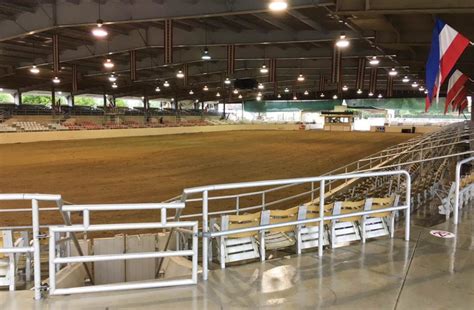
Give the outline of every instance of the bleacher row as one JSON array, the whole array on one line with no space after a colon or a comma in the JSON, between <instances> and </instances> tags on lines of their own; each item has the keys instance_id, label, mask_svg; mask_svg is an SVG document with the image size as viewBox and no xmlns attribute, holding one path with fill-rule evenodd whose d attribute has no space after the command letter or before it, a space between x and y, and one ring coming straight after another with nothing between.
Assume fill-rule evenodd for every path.
<instances>
[{"instance_id":1,"label":"bleacher row","mask_svg":"<svg viewBox=\"0 0 474 310\"><path fill-rule=\"evenodd\" d=\"M286 226L259 232L257 231L237 233L217 238L218 259L223 269L225 264L237 261L259 258L265 260L265 251L296 246L296 251L299 255L302 250L319 246L319 222L304 225ZM324 246L330 245L333 249L342 246L352 241L362 241L364 244L366 239L389 235L393 237L396 212L383 211L379 213L374 213L369 216L355 216L325 221L323 234ZM312 202L283 210L267 210L255 213L239 215L222 215L219 222L217 218L211 218L211 231L225 231L300 220L318 218L320 209L318 204ZM347 214L357 212L390 208L399 204L399 195L391 195L390 197L372 198L356 201L337 201L324 206L324 216Z\"/></svg>"},{"instance_id":2,"label":"bleacher row","mask_svg":"<svg viewBox=\"0 0 474 310\"><path fill-rule=\"evenodd\" d=\"M200 120L183 120L179 122L165 122L161 123L157 122L153 123L140 123L132 121L126 121L119 124L110 122L100 124L90 121L70 122L72 123L64 122L61 123L57 122L41 123L33 121L26 121L10 122L7 124L0 124L0 132L27 132L50 131L79 130L93 130L116 129L143 128L181 127L198 126L204 126L215 125L211 122Z\"/></svg>"}]
</instances>

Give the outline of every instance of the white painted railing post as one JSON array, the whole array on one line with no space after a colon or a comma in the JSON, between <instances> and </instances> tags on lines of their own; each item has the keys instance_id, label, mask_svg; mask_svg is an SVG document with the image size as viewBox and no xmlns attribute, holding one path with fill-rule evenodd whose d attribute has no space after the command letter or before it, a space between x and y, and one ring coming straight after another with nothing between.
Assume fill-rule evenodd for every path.
<instances>
[{"instance_id":1,"label":"white painted railing post","mask_svg":"<svg viewBox=\"0 0 474 310\"><path fill-rule=\"evenodd\" d=\"M203 242L202 246L203 254L202 264L203 270L203 280L207 280L208 278L208 239L207 235L208 229L208 192L209 191L205 190L202 195L203 202L202 207L203 205L203 219L202 226Z\"/></svg>"},{"instance_id":2,"label":"white painted railing post","mask_svg":"<svg viewBox=\"0 0 474 310\"><path fill-rule=\"evenodd\" d=\"M324 216L324 205L325 185L325 180L321 180L320 185L320 195L319 199L320 209L320 213L319 230L319 241L318 252L319 258L323 256L324 236L324 221L322 220Z\"/></svg>"},{"instance_id":3,"label":"white painted railing post","mask_svg":"<svg viewBox=\"0 0 474 310\"><path fill-rule=\"evenodd\" d=\"M37 300L41 299L41 257L40 252L39 229L39 211L38 200L32 198L32 232L34 253L33 254L34 278L34 299Z\"/></svg>"}]
</instances>

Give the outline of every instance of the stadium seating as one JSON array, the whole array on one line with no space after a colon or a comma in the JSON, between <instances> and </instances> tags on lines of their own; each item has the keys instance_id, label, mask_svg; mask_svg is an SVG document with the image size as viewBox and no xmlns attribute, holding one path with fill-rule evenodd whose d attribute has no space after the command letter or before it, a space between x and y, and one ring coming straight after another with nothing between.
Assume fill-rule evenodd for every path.
<instances>
[{"instance_id":1,"label":"stadium seating","mask_svg":"<svg viewBox=\"0 0 474 310\"><path fill-rule=\"evenodd\" d=\"M15 263L14 254L0 254L0 286L8 286L10 290L15 290L15 284L16 268ZM0 231L0 247L9 247L9 248L13 247L13 240L12 231L8 230Z\"/></svg>"}]
</instances>

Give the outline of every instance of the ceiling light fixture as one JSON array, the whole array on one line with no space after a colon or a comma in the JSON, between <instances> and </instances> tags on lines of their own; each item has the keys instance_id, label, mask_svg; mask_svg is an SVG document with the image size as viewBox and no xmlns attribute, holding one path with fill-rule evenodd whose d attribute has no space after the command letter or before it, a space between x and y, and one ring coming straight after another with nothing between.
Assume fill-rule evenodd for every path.
<instances>
[{"instance_id":1,"label":"ceiling light fixture","mask_svg":"<svg viewBox=\"0 0 474 310\"><path fill-rule=\"evenodd\" d=\"M180 79L184 78L184 74L182 70L179 70L176 75L176 77Z\"/></svg>"},{"instance_id":2,"label":"ceiling light fixture","mask_svg":"<svg viewBox=\"0 0 474 310\"><path fill-rule=\"evenodd\" d=\"M309 94L308 90L305 90L304 93L305 96L309 95Z\"/></svg>"},{"instance_id":3,"label":"ceiling light fixture","mask_svg":"<svg viewBox=\"0 0 474 310\"><path fill-rule=\"evenodd\" d=\"M324 92L323 94L322 92L320 95L321 98L324 98L325 96Z\"/></svg>"},{"instance_id":4,"label":"ceiling light fixture","mask_svg":"<svg viewBox=\"0 0 474 310\"><path fill-rule=\"evenodd\" d=\"M374 56L369 60L369 64L373 66L375 66L379 64L380 62L379 58L378 60L376 56Z\"/></svg>"},{"instance_id":5,"label":"ceiling light fixture","mask_svg":"<svg viewBox=\"0 0 474 310\"><path fill-rule=\"evenodd\" d=\"M117 78L114 74L113 74L108 77L108 78L110 82L116 82Z\"/></svg>"},{"instance_id":6,"label":"ceiling light fixture","mask_svg":"<svg viewBox=\"0 0 474 310\"><path fill-rule=\"evenodd\" d=\"M389 75L392 76L396 76L398 73L395 68L393 68L389 71Z\"/></svg>"},{"instance_id":7,"label":"ceiling light fixture","mask_svg":"<svg viewBox=\"0 0 474 310\"><path fill-rule=\"evenodd\" d=\"M37 65L33 65L31 69L30 67L30 72L34 74L37 74L41 71L35 66Z\"/></svg>"},{"instance_id":8,"label":"ceiling light fixture","mask_svg":"<svg viewBox=\"0 0 474 310\"><path fill-rule=\"evenodd\" d=\"M299 82L303 82L305 80L305 76L304 78L303 74L299 74L299 77L298 75L297 79Z\"/></svg>"},{"instance_id":9,"label":"ceiling light fixture","mask_svg":"<svg viewBox=\"0 0 474 310\"><path fill-rule=\"evenodd\" d=\"M369 92L368 95L370 97L372 97L374 95L373 92Z\"/></svg>"},{"instance_id":10,"label":"ceiling light fixture","mask_svg":"<svg viewBox=\"0 0 474 310\"><path fill-rule=\"evenodd\" d=\"M339 39L337 40L336 45L339 48L344 48L348 47L350 43L349 42L346 37L345 34L341 34Z\"/></svg>"},{"instance_id":11,"label":"ceiling light fixture","mask_svg":"<svg viewBox=\"0 0 474 310\"><path fill-rule=\"evenodd\" d=\"M411 80L407 77L409 76L404 76L404 78L402 80L403 83L407 83Z\"/></svg>"},{"instance_id":12,"label":"ceiling light fixture","mask_svg":"<svg viewBox=\"0 0 474 310\"><path fill-rule=\"evenodd\" d=\"M258 84L258 89L264 89L264 85L261 83Z\"/></svg>"},{"instance_id":13,"label":"ceiling light fixture","mask_svg":"<svg viewBox=\"0 0 474 310\"><path fill-rule=\"evenodd\" d=\"M419 91L422 92L426 89L421 85L419 88Z\"/></svg>"},{"instance_id":14,"label":"ceiling light fixture","mask_svg":"<svg viewBox=\"0 0 474 310\"><path fill-rule=\"evenodd\" d=\"M289 89L287 88L285 88L284 91L285 93L289 93Z\"/></svg>"},{"instance_id":15,"label":"ceiling light fixture","mask_svg":"<svg viewBox=\"0 0 474 310\"><path fill-rule=\"evenodd\" d=\"M203 88L203 91L208 91L209 89L207 85L206 84Z\"/></svg>"},{"instance_id":16,"label":"ceiling light fixture","mask_svg":"<svg viewBox=\"0 0 474 310\"><path fill-rule=\"evenodd\" d=\"M335 93L335 95L332 96L334 97L331 97L335 100L339 98L338 97Z\"/></svg>"},{"instance_id":17,"label":"ceiling light fixture","mask_svg":"<svg viewBox=\"0 0 474 310\"><path fill-rule=\"evenodd\" d=\"M286 10L288 6L287 2L284 0L273 0L269 3L268 7L271 11L278 12L280 12Z\"/></svg>"},{"instance_id":18,"label":"ceiling light fixture","mask_svg":"<svg viewBox=\"0 0 474 310\"><path fill-rule=\"evenodd\" d=\"M159 86L158 85L155 89L155 92L160 92L161 90Z\"/></svg>"},{"instance_id":19,"label":"ceiling light fixture","mask_svg":"<svg viewBox=\"0 0 474 310\"><path fill-rule=\"evenodd\" d=\"M238 89L234 89L233 92L233 93L237 95L238 93L239 95L239 93Z\"/></svg>"},{"instance_id":20,"label":"ceiling light fixture","mask_svg":"<svg viewBox=\"0 0 474 310\"><path fill-rule=\"evenodd\" d=\"M207 47L206 46L201 57L202 60L211 60L211 55L210 57L209 51Z\"/></svg>"},{"instance_id":21,"label":"ceiling light fixture","mask_svg":"<svg viewBox=\"0 0 474 310\"><path fill-rule=\"evenodd\" d=\"M381 93L379 93L378 96L379 99L383 97Z\"/></svg>"},{"instance_id":22,"label":"ceiling light fixture","mask_svg":"<svg viewBox=\"0 0 474 310\"><path fill-rule=\"evenodd\" d=\"M217 92L216 95L216 97L220 97L221 96L219 92Z\"/></svg>"},{"instance_id":23,"label":"ceiling light fixture","mask_svg":"<svg viewBox=\"0 0 474 310\"><path fill-rule=\"evenodd\" d=\"M194 95L194 91L192 89L189 91L189 95Z\"/></svg>"},{"instance_id":24,"label":"ceiling light fixture","mask_svg":"<svg viewBox=\"0 0 474 310\"><path fill-rule=\"evenodd\" d=\"M240 99L242 99L243 97L240 93L238 97Z\"/></svg>"},{"instance_id":25,"label":"ceiling light fixture","mask_svg":"<svg viewBox=\"0 0 474 310\"><path fill-rule=\"evenodd\" d=\"M418 83L415 81L410 85L414 88L417 88L418 87Z\"/></svg>"},{"instance_id":26,"label":"ceiling light fixture","mask_svg":"<svg viewBox=\"0 0 474 310\"><path fill-rule=\"evenodd\" d=\"M280 93L279 95L278 93L277 98L280 99L281 97Z\"/></svg>"},{"instance_id":27,"label":"ceiling light fixture","mask_svg":"<svg viewBox=\"0 0 474 310\"><path fill-rule=\"evenodd\" d=\"M231 84L231 80L227 77L224 81L224 84L229 85Z\"/></svg>"},{"instance_id":28,"label":"ceiling light fixture","mask_svg":"<svg viewBox=\"0 0 474 310\"><path fill-rule=\"evenodd\" d=\"M358 89L357 92L357 94L360 94L358 95L362 94L362 90L360 89Z\"/></svg>"},{"instance_id":29,"label":"ceiling light fixture","mask_svg":"<svg viewBox=\"0 0 474 310\"><path fill-rule=\"evenodd\" d=\"M52 81L53 83L58 84L62 81L56 76L52 79Z\"/></svg>"},{"instance_id":30,"label":"ceiling light fixture","mask_svg":"<svg viewBox=\"0 0 474 310\"><path fill-rule=\"evenodd\" d=\"M293 97L293 100L297 100L297 96L295 94Z\"/></svg>"},{"instance_id":31,"label":"ceiling light fixture","mask_svg":"<svg viewBox=\"0 0 474 310\"><path fill-rule=\"evenodd\" d=\"M168 81L165 81L163 84L164 87L169 87L170 85Z\"/></svg>"},{"instance_id":32,"label":"ceiling light fixture","mask_svg":"<svg viewBox=\"0 0 474 310\"><path fill-rule=\"evenodd\" d=\"M112 85L112 89L113 87L114 89L118 87L119 86L115 83L113 83Z\"/></svg>"},{"instance_id":33,"label":"ceiling light fixture","mask_svg":"<svg viewBox=\"0 0 474 310\"><path fill-rule=\"evenodd\" d=\"M349 89L347 85L345 85L342 87L342 91L348 91L348 89Z\"/></svg>"},{"instance_id":34,"label":"ceiling light fixture","mask_svg":"<svg viewBox=\"0 0 474 310\"><path fill-rule=\"evenodd\" d=\"M261 96L257 96L256 99L257 101L261 101L262 97L261 99Z\"/></svg>"},{"instance_id":35,"label":"ceiling light fixture","mask_svg":"<svg viewBox=\"0 0 474 310\"><path fill-rule=\"evenodd\" d=\"M107 58L105 62L103 64L105 68L110 69L114 67L114 63L112 62L110 58Z\"/></svg>"},{"instance_id":36,"label":"ceiling light fixture","mask_svg":"<svg viewBox=\"0 0 474 310\"><path fill-rule=\"evenodd\" d=\"M266 65L264 64L263 64L260 70L260 73L264 74L268 73L269 70L268 69Z\"/></svg>"},{"instance_id":37,"label":"ceiling light fixture","mask_svg":"<svg viewBox=\"0 0 474 310\"><path fill-rule=\"evenodd\" d=\"M92 31L91 31L94 36L100 38L106 37L108 34L108 32L101 26L103 26L103 22L100 18L98 21L97 19L97 26L92 29Z\"/></svg>"}]
</instances>

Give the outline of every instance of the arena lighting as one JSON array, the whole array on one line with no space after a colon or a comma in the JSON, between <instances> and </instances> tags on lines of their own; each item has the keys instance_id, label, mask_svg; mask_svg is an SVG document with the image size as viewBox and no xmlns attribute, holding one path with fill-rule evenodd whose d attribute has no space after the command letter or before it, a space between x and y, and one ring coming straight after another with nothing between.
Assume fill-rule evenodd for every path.
<instances>
[{"instance_id":1,"label":"arena lighting","mask_svg":"<svg viewBox=\"0 0 474 310\"><path fill-rule=\"evenodd\" d=\"M184 72L183 74L182 70L179 70L176 75L176 77L180 79L184 78Z\"/></svg>"},{"instance_id":2,"label":"arena lighting","mask_svg":"<svg viewBox=\"0 0 474 310\"><path fill-rule=\"evenodd\" d=\"M261 83L258 84L258 89L264 89L264 85Z\"/></svg>"},{"instance_id":3,"label":"arena lighting","mask_svg":"<svg viewBox=\"0 0 474 310\"><path fill-rule=\"evenodd\" d=\"M189 91L189 95L193 95L194 93L192 89Z\"/></svg>"},{"instance_id":4,"label":"arena lighting","mask_svg":"<svg viewBox=\"0 0 474 310\"><path fill-rule=\"evenodd\" d=\"M207 47L206 46L201 57L202 60L211 60L211 55L210 57L209 51Z\"/></svg>"},{"instance_id":5,"label":"arena lighting","mask_svg":"<svg viewBox=\"0 0 474 310\"><path fill-rule=\"evenodd\" d=\"M407 83L411 80L407 77L409 76L404 76L404 78L402 80L403 83Z\"/></svg>"},{"instance_id":6,"label":"arena lighting","mask_svg":"<svg viewBox=\"0 0 474 310\"><path fill-rule=\"evenodd\" d=\"M297 95L293 96L293 100L297 100L297 96L295 96Z\"/></svg>"},{"instance_id":7,"label":"arena lighting","mask_svg":"<svg viewBox=\"0 0 474 310\"><path fill-rule=\"evenodd\" d=\"M231 80L227 77L224 81L224 84L229 85L231 84Z\"/></svg>"},{"instance_id":8,"label":"arena lighting","mask_svg":"<svg viewBox=\"0 0 474 310\"><path fill-rule=\"evenodd\" d=\"M243 97L241 94L237 97L240 99L244 98Z\"/></svg>"},{"instance_id":9,"label":"arena lighting","mask_svg":"<svg viewBox=\"0 0 474 310\"><path fill-rule=\"evenodd\" d=\"M334 97L331 97L335 100L339 98L338 97L335 93L335 95L332 96Z\"/></svg>"},{"instance_id":10,"label":"arena lighting","mask_svg":"<svg viewBox=\"0 0 474 310\"><path fill-rule=\"evenodd\" d=\"M260 73L264 74L268 73L268 69L266 65L264 64L263 64L260 70Z\"/></svg>"},{"instance_id":11,"label":"arena lighting","mask_svg":"<svg viewBox=\"0 0 474 310\"><path fill-rule=\"evenodd\" d=\"M339 39L337 40L336 45L336 46L340 48L344 48L348 47L350 43L349 42L346 38L345 34L341 34Z\"/></svg>"},{"instance_id":12,"label":"arena lighting","mask_svg":"<svg viewBox=\"0 0 474 310\"><path fill-rule=\"evenodd\" d=\"M217 92L216 95L216 97L220 97L221 96L219 92Z\"/></svg>"},{"instance_id":13,"label":"arena lighting","mask_svg":"<svg viewBox=\"0 0 474 310\"><path fill-rule=\"evenodd\" d=\"M108 34L108 32L102 27L103 25L103 21L99 19L98 21L97 19L97 26L92 29L92 31L91 31L94 36L100 38L106 37Z\"/></svg>"},{"instance_id":14,"label":"arena lighting","mask_svg":"<svg viewBox=\"0 0 474 310\"><path fill-rule=\"evenodd\" d=\"M115 83L113 83L112 86L112 88L116 88L119 86Z\"/></svg>"},{"instance_id":15,"label":"arena lighting","mask_svg":"<svg viewBox=\"0 0 474 310\"><path fill-rule=\"evenodd\" d=\"M379 64L380 63L379 58L378 60L376 56L374 56L369 60L369 64L373 66L375 66Z\"/></svg>"},{"instance_id":16,"label":"arena lighting","mask_svg":"<svg viewBox=\"0 0 474 310\"><path fill-rule=\"evenodd\" d=\"M237 95L238 93L239 95L239 93L238 89L234 89L233 92L233 93Z\"/></svg>"},{"instance_id":17,"label":"arena lighting","mask_svg":"<svg viewBox=\"0 0 474 310\"><path fill-rule=\"evenodd\" d=\"M280 93L279 95L278 93L277 98L279 98L280 100L281 96Z\"/></svg>"},{"instance_id":18,"label":"arena lighting","mask_svg":"<svg viewBox=\"0 0 474 310\"><path fill-rule=\"evenodd\" d=\"M414 81L411 86L414 88L417 88L418 87L418 83L415 81Z\"/></svg>"},{"instance_id":19,"label":"arena lighting","mask_svg":"<svg viewBox=\"0 0 474 310\"><path fill-rule=\"evenodd\" d=\"M395 68L393 68L389 71L389 75L392 76L396 76L398 73Z\"/></svg>"},{"instance_id":20,"label":"arena lighting","mask_svg":"<svg viewBox=\"0 0 474 310\"><path fill-rule=\"evenodd\" d=\"M420 86L419 89L420 92L422 92L426 89L422 86Z\"/></svg>"},{"instance_id":21,"label":"arena lighting","mask_svg":"<svg viewBox=\"0 0 474 310\"><path fill-rule=\"evenodd\" d=\"M107 58L105 62L103 64L105 68L110 69L114 67L114 63L112 62L110 58Z\"/></svg>"},{"instance_id":22,"label":"arena lighting","mask_svg":"<svg viewBox=\"0 0 474 310\"><path fill-rule=\"evenodd\" d=\"M325 96L324 92L323 94L322 92L320 95L321 98L324 98Z\"/></svg>"},{"instance_id":23,"label":"arena lighting","mask_svg":"<svg viewBox=\"0 0 474 310\"><path fill-rule=\"evenodd\" d=\"M2 88L0 88L0 92L3 92L4 89Z\"/></svg>"},{"instance_id":24,"label":"arena lighting","mask_svg":"<svg viewBox=\"0 0 474 310\"><path fill-rule=\"evenodd\" d=\"M206 84L203 88L203 91L208 91L209 89L207 85Z\"/></svg>"},{"instance_id":25,"label":"arena lighting","mask_svg":"<svg viewBox=\"0 0 474 310\"><path fill-rule=\"evenodd\" d=\"M306 96L310 94L309 93L308 90L305 90L304 92L304 96L305 94Z\"/></svg>"},{"instance_id":26,"label":"arena lighting","mask_svg":"<svg viewBox=\"0 0 474 310\"><path fill-rule=\"evenodd\" d=\"M262 97L261 99L261 96L257 96L256 99L257 101L261 101Z\"/></svg>"},{"instance_id":27,"label":"arena lighting","mask_svg":"<svg viewBox=\"0 0 474 310\"><path fill-rule=\"evenodd\" d=\"M163 84L164 87L169 87L170 85L168 81L165 81Z\"/></svg>"},{"instance_id":28,"label":"arena lighting","mask_svg":"<svg viewBox=\"0 0 474 310\"><path fill-rule=\"evenodd\" d=\"M303 82L305 80L305 76L304 78L303 74L299 74L299 77L298 75L297 79L299 82Z\"/></svg>"},{"instance_id":29,"label":"arena lighting","mask_svg":"<svg viewBox=\"0 0 474 310\"><path fill-rule=\"evenodd\" d=\"M369 92L368 95L370 97L372 97L374 95L373 92Z\"/></svg>"},{"instance_id":30,"label":"arena lighting","mask_svg":"<svg viewBox=\"0 0 474 310\"><path fill-rule=\"evenodd\" d=\"M257 96L260 97L262 97L262 93L260 92L258 92Z\"/></svg>"},{"instance_id":31,"label":"arena lighting","mask_svg":"<svg viewBox=\"0 0 474 310\"><path fill-rule=\"evenodd\" d=\"M383 97L382 94L379 93L378 97L379 99Z\"/></svg>"},{"instance_id":32,"label":"arena lighting","mask_svg":"<svg viewBox=\"0 0 474 310\"><path fill-rule=\"evenodd\" d=\"M110 82L116 82L117 78L114 74L113 74L108 77L108 78Z\"/></svg>"},{"instance_id":33,"label":"arena lighting","mask_svg":"<svg viewBox=\"0 0 474 310\"><path fill-rule=\"evenodd\" d=\"M271 11L278 12L280 12L286 10L288 6L287 2L284 0L273 0L269 3L268 7Z\"/></svg>"},{"instance_id":34,"label":"arena lighting","mask_svg":"<svg viewBox=\"0 0 474 310\"><path fill-rule=\"evenodd\" d=\"M362 94L362 90L360 89L358 89L357 92L357 94L360 94L358 95Z\"/></svg>"},{"instance_id":35,"label":"arena lighting","mask_svg":"<svg viewBox=\"0 0 474 310\"><path fill-rule=\"evenodd\" d=\"M424 94L428 94L428 90L425 89Z\"/></svg>"},{"instance_id":36,"label":"arena lighting","mask_svg":"<svg viewBox=\"0 0 474 310\"><path fill-rule=\"evenodd\" d=\"M37 74L41 71L35 66L37 65L33 65L31 69L30 67L30 72L34 74Z\"/></svg>"},{"instance_id":37,"label":"arena lighting","mask_svg":"<svg viewBox=\"0 0 474 310\"><path fill-rule=\"evenodd\" d=\"M289 93L289 89L287 88L285 88L284 91L285 93Z\"/></svg>"},{"instance_id":38,"label":"arena lighting","mask_svg":"<svg viewBox=\"0 0 474 310\"><path fill-rule=\"evenodd\" d=\"M158 85L155 89L155 92L160 92L161 90L159 86Z\"/></svg>"},{"instance_id":39,"label":"arena lighting","mask_svg":"<svg viewBox=\"0 0 474 310\"><path fill-rule=\"evenodd\" d=\"M62 91L58 91L57 93L58 95L62 95Z\"/></svg>"},{"instance_id":40,"label":"arena lighting","mask_svg":"<svg viewBox=\"0 0 474 310\"><path fill-rule=\"evenodd\" d=\"M342 87L342 91L348 91L348 87L349 86L345 85Z\"/></svg>"},{"instance_id":41,"label":"arena lighting","mask_svg":"<svg viewBox=\"0 0 474 310\"><path fill-rule=\"evenodd\" d=\"M52 81L53 83L58 84L62 81L56 76L52 79Z\"/></svg>"}]
</instances>

